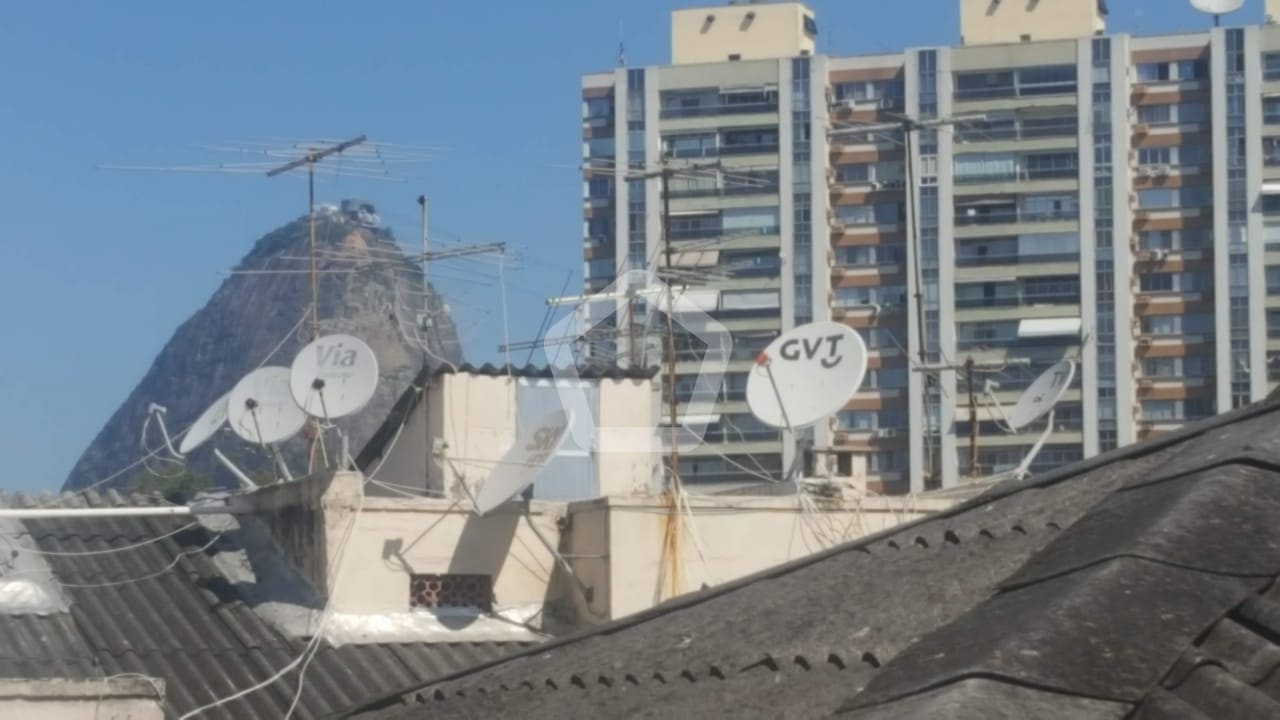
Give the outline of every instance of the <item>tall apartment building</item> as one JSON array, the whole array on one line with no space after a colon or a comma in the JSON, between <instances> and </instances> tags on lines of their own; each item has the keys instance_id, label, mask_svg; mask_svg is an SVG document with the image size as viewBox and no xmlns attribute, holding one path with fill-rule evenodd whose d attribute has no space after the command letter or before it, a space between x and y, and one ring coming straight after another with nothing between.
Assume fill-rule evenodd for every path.
<instances>
[{"instance_id":1,"label":"tall apartment building","mask_svg":"<svg viewBox=\"0 0 1280 720\"><path fill-rule=\"evenodd\" d=\"M842 412L799 442L865 456L871 477L890 493L958 483L973 470L985 475L1016 466L1044 428L1043 421L1017 433L1004 433L989 410L980 411L978 468L969 468L968 378L955 368L969 359L1003 372L976 375L1002 405L1010 405L1038 373L1065 357L1078 362L1077 378L1055 411L1053 428L1032 469L1040 471L1161 433L1262 397L1280 380L1280 27L1268 24L1153 37L1104 34L1102 5L1095 0L1026 3L961 0L962 45L856 57L814 55L814 15L796 3L734 5L675 12L673 19L673 64L588 75L583 80L585 154L589 160L618 160L617 171L588 171L586 182L586 284L589 291L606 285L619 271L649 263L661 245L661 191L657 179L627 179L630 168L718 158L723 171L682 174L670 185L671 235L685 265L706 268L705 304L735 332L738 348L709 444L681 468L689 482L739 478L748 469L788 466L797 443L755 423L741 398L752 356L777 333L809 320L834 318L858 329L872 353L867 383Z\"/></svg>"}]
</instances>

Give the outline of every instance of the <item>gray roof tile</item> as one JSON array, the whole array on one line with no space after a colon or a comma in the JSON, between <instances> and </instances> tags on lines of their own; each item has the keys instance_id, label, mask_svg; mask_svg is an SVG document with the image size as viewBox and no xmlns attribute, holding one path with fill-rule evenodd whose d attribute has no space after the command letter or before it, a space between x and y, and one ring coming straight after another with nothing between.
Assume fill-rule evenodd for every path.
<instances>
[{"instance_id":1,"label":"gray roof tile","mask_svg":"<svg viewBox=\"0 0 1280 720\"><path fill-rule=\"evenodd\" d=\"M0 613L0 677L42 678L51 677L87 678L137 672L166 680L166 713L171 717L260 682L291 662L302 651L303 642L286 638L259 617L220 572L212 557L219 552L239 550L230 535L219 538L198 525L139 548L90 556L44 556L71 603L68 612L40 615ZM518 645L497 643L323 646L308 670L297 718L319 717L407 683L419 682L512 652ZM92 519L23 521L38 550L48 553L112 550L174 532L190 522L179 518L98 518ZM201 716L234 720L282 717L297 686L296 672L281 681ZM76 507L150 503L155 499L88 493L58 500ZM36 503L28 496L0 496L0 505L30 506ZM75 585L125 582L104 587L74 587Z\"/></svg>"},{"instance_id":2,"label":"gray roof tile","mask_svg":"<svg viewBox=\"0 0 1280 720\"><path fill-rule=\"evenodd\" d=\"M933 517L676 600L603 626L388 696L347 713L347 717L812 717L843 713L855 718L1188 717L1280 717L1280 607L1268 589L1280 573L1280 403L1273 401L1238 410L1154 441L1132 446L1029 480L1005 483Z\"/></svg>"}]
</instances>

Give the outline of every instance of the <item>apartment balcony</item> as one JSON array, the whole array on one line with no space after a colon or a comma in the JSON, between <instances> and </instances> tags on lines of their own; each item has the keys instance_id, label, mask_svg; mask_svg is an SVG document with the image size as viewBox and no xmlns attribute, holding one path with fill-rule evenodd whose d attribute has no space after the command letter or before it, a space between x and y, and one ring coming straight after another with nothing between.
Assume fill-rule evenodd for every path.
<instances>
[{"instance_id":1,"label":"apartment balcony","mask_svg":"<svg viewBox=\"0 0 1280 720\"><path fill-rule=\"evenodd\" d=\"M1027 320L1037 318L1063 318L1068 315L1079 316L1080 308L1078 297L1072 297L1069 301L1059 303L1051 302L1014 302L1014 304L962 305L960 301L956 301L956 322L998 322L998 320ZM1057 340L1062 341L1060 336Z\"/></svg>"},{"instance_id":2,"label":"apartment balcony","mask_svg":"<svg viewBox=\"0 0 1280 720\"><path fill-rule=\"evenodd\" d=\"M957 239L1032 233L1071 232L1078 228L1078 211L1074 209L1066 210L1033 212L1002 209L965 215L964 208L957 208L954 219L955 235Z\"/></svg>"},{"instance_id":3,"label":"apartment balcony","mask_svg":"<svg viewBox=\"0 0 1280 720\"><path fill-rule=\"evenodd\" d=\"M729 104L689 107L663 107L660 112L660 124L663 131L679 131L706 129L742 127L777 124L779 115L779 107L777 102L760 102L756 103Z\"/></svg>"},{"instance_id":4,"label":"apartment balcony","mask_svg":"<svg viewBox=\"0 0 1280 720\"><path fill-rule=\"evenodd\" d=\"M954 128L953 135L956 151L972 146L986 152L1019 152L1077 148L1079 140L1079 128L1075 117L1062 118L1057 122L1032 124L1004 123L998 125L977 123L959 123Z\"/></svg>"},{"instance_id":5,"label":"apartment balcony","mask_svg":"<svg viewBox=\"0 0 1280 720\"><path fill-rule=\"evenodd\" d=\"M963 176L957 176L954 180L955 185L954 192L955 196L1029 193L1074 192L1079 189L1078 169L1073 168L1046 170L1022 170L1013 172Z\"/></svg>"},{"instance_id":6,"label":"apartment balcony","mask_svg":"<svg viewBox=\"0 0 1280 720\"><path fill-rule=\"evenodd\" d=\"M956 257L955 262L956 267L954 274L956 282L983 281L1003 276L1031 277L1078 274L1080 267L1080 260L1078 252L1060 254L1030 255L995 255Z\"/></svg>"}]
</instances>

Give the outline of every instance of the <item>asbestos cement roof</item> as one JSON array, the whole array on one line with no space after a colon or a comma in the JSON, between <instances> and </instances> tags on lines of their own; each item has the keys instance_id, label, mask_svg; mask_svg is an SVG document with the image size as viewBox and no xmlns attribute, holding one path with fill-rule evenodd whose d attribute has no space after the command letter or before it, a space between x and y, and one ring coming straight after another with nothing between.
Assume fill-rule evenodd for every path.
<instances>
[{"instance_id":1,"label":"asbestos cement roof","mask_svg":"<svg viewBox=\"0 0 1280 720\"><path fill-rule=\"evenodd\" d=\"M476 718L649 717L802 718L836 716L868 720L927 718L1171 718L1280 717L1280 402L1269 401L1027 481L1003 483L939 515L664 604L657 608L367 703L346 716L364 718Z\"/></svg>"},{"instance_id":2,"label":"asbestos cement roof","mask_svg":"<svg viewBox=\"0 0 1280 720\"><path fill-rule=\"evenodd\" d=\"M135 672L165 680L166 713L171 718L264 680L302 653L306 638L285 637L255 612L238 582L231 582L218 566L218 554L241 552L236 532L216 532L185 517L14 520L21 530L5 525L3 554L0 558L0 583L33 580L60 591L63 606L34 611L24 604L6 605L0 596L0 678L91 678ZM331 646L324 643L308 669L296 717L319 717L407 683L419 683L507 654L521 646L516 643L403 643ZM299 682L296 671L265 689L201 714L200 718L261 719L283 717ZM77 496L43 497L0 495L0 506L72 505L97 507L157 503L156 499L89 492ZM21 566L19 558L36 555L46 564L43 573Z\"/></svg>"}]
</instances>

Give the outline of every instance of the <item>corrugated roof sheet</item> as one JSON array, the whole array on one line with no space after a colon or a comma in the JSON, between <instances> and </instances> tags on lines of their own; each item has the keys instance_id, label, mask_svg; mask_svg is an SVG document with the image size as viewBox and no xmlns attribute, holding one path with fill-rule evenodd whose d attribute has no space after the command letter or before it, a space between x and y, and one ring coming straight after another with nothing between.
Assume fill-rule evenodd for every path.
<instances>
[{"instance_id":1,"label":"corrugated roof sheet","mask_svg":"<svg viewBox=\"0 0 1280 720\"><path fill-rule=\"evenodd\" d=\"M81 678L136 672L165 679L167 711L170 718L264 680L301 654L304 642L284 637L262 619L240 598L212 560L218 552L239 550L227 536L218 537L200 525L150 544L117 552L88 556L46 555L46 559L70 601L69 612L40 615L0 614L0 676L26 678L72 677ZM297 717L319 717L404 684L425 681L511 652L519 646L499 643L324 645L309 667ZM190 518L98 518L67 520L23 520L34 546L47 553L113 550L171 533L189 523ZM201 715L210 718L279 718L287 709L297 685L296 671L271 686ZM75 500L0 496L0 505L27 505L66 502L99 506L127 503L115 492L105 496L90 492ZM128 504L157 502L151 498L134 498Z\"/></svg>"},{"instance_id":2,"label":"corrugated roof sheet","mask_svg":"<svg viewBox=\"0 0 1280 720\"><path fill-rule=\"evenodd\" d=\"M1127 448L1030 480L1002 484L950 511L646 611L363 706L347 716L365 718L751 717L796 718L841 714L860 719L1034 717L1280 717L1280 428L1280 402L1270 401L1186 429L1166 438Z\"/></svg>"}]
</instances>

